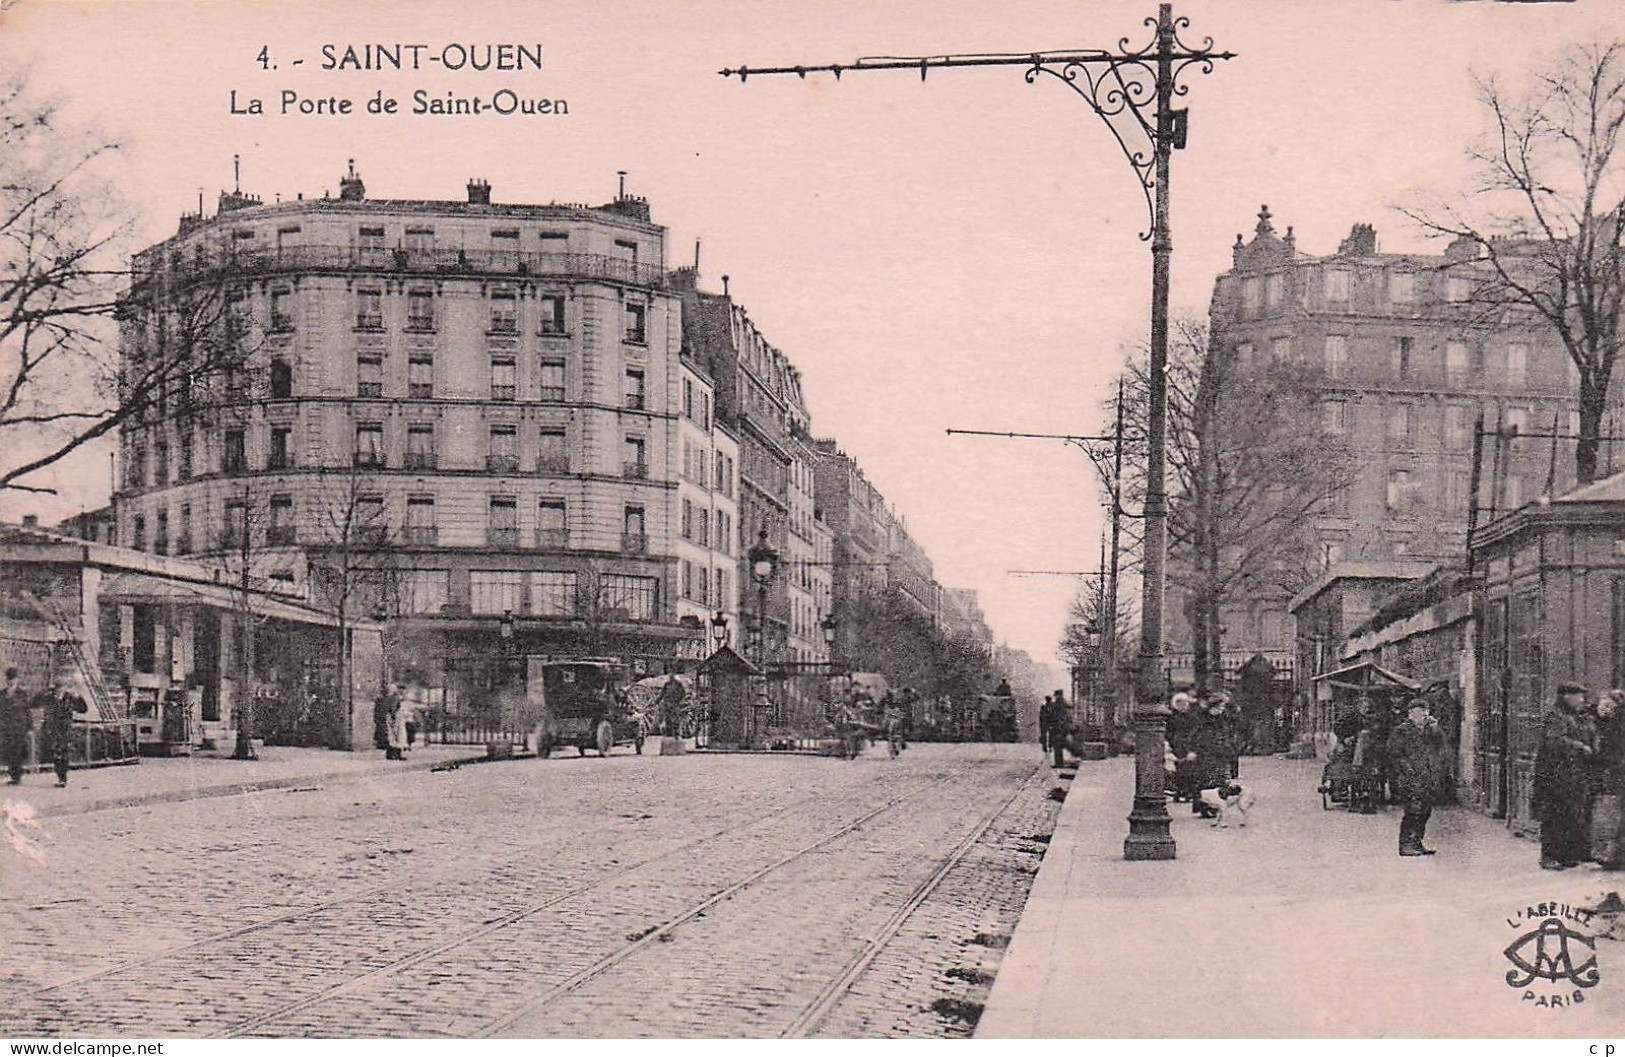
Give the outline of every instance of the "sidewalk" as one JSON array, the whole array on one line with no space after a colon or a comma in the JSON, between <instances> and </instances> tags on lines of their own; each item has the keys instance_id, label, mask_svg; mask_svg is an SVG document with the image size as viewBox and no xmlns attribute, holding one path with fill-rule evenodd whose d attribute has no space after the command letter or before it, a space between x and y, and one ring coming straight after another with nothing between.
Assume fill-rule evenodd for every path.
<instances>
[{"instance_id":1,"label":"sidewalk","mask_svg":"<svg viewBox=\"0 0 1625 1057\"><path fill-rule=\"evenodd\" d=\"M419 770L454 763L485 759L484 746L436 745L412 749L404 761L388 761L381 750L370 749L354 752L278 746L261 748L258 761L238 761L215 755L144 759L137 764L71 770L67 789L55 788L55 774L49 771L27 773L20 787L0 786L0 799L31 804L38 818L208 797L229 796L309 784L353 781L380 774Z\"/></svg>"},{"instance_id":2,"label":"sidewalk","mask_svg":"<svg viewBox=\"0 0 1625 1057\"><path fill-rule=\"evenodd\" d=\"M1625 1027L1625 942L1596 940L1600 982L1562 1009L1538 1004L1508 983L1506 948L1540 921L1508 920L1519 911L1546 900L1585 906L1606 889L1625 888L1625 877L1588 866L1561 872L1541 871L1535 843L1512 837L1500 822L1457 807L1435 811L1427 838L1437 857L1401 859L1397 854L1398 809L1370 817L1323 809L1316 789L1322 763L1268 758L1243 759L1243 777L1259 794L1248 828L1219 830L1191 814L1188 805L1170 805L1179 858L1169 862L1126 862L1121 857L1133 787L1132 759L1080 764L1051 844L979 1024L977 1037L1609 1037ZM1559 993L1556 983L1535 983L1540 996ZM1571 942L1576 963L1591 952ZM1563 996L1579 990L1564 980Z\"/></svg>"}]
</instances>

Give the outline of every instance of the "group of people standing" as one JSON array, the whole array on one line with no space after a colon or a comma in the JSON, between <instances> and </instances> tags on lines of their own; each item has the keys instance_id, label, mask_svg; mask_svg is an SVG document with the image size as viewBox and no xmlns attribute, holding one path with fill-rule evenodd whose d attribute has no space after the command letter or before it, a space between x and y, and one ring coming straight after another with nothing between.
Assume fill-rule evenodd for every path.
<instances>
[{"instance_id":1,"label":"group of people standing","mask_svg":"<svg viewBox=\"0 0 1625 1057\"><path fill-rule=\"evenodd\" d=\"M420 724L420 709L415 693L409 693L397 682L391 682L379 693L374 702L374 746L385 751L386 759L403 761L405 752L413 747Z\"/></svg>"},{"instance_id":2,"label":"group of people standing","mask_svg":"<svg viewBox=\"0 0 1625 1057\"><path fill-rule=\"evenodd\" d=\"M31 693L23 689L18 668L8 667L5 672L5 684L0 693L0 753L4 756L10 785L20 785L29 755L35 708L43 711L38 757L51 760L59 788L67 785L74 716L87 711L88 705L77 691L70 669L58 669L50 690L42 693Z\"/></svg>"},{"instance_id":3,"label":"group of people standing","mask_svg":"<svg viewBox=\"0 0 1625 1057\"><path fill-rule=\"evenodd\" d=\"M1166 729L1167 755L1172 757L1173 767L1171 781L1175 802L1191 802L1193 813L1212 818L1215 809L1200 796L1204 790L1223 788L1240 775L1239 760L1243 741L1239 715L1227 693L1219 692L1201 699L1180 691L1172 696Z\"/></svg>"},{"instance_id":4,"label":"group of people standing","mask_svg":"<svg viewBox=\"0 0 1625 1057\"><path fill-rule=\"evenodd\" d=\"M1064 752L1069 743L1073 728L1071 711L1061 690L1057 690L1040 705L1038 717L1041 750L1053 752L1053 766L1060 769L1064 764Z\"/></svg>"},{"instance_id":5,"label":"group of people standing","mask_svg":"<svg viewBox=\"0 0 1625 1057\"><path fill-rule=\"evenodd\" d=\"M1354 709L1339 718L1332 729L1338 740L1333 759L1345 768L1349 811L1375 815L1383 803L1398 803L1403 809L1398 838L1398 854L1403 857L1431 856L1436 852L1424 844L1426 828L1436 801L1449 785L1450 775L1445 736L1428 698L1418 696L1408 699L1403 706L1377 707L1369 696L1357 697Z\"/></svg>"},{"instance_id":6,"label":"group of people standing","mask_svg":"<svg viewBox=\"0 0 1625 1057\"><path fill-rule=\"evenodd\" d=\"M1625 843L1621 817L1621 801L1625 794L1625 690L1610 690L1593 703L1588 701L1588 688L1575 682L1559 685L1554 706L1544 718L1534 777L1532 810L1541 823L1541 867L1555 871L1573 867L1584 861L1596 861L1608 870L1625 867Z\"/></svg>"}]
</instances>

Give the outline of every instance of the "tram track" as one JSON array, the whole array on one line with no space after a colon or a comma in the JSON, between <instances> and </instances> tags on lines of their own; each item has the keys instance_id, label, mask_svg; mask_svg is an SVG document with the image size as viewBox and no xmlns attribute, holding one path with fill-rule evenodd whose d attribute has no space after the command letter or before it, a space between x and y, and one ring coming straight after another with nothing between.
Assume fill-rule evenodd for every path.
<instances>
[{"instance_id":1,"label":"tram track","mask_svg":"<svg viewBox=\"0 0 1625 1057\"><path fill-rule=\"evenodd\" d=\"M523 1001L521 1005L469 1032L469 1037L493 1037L629 961L655 945L668 940L674 930L798 861L864 828L866 824L907 803L935 793L949 783L950 776L940 776L921 789L899 796L845 825L745 876L654 927L646 934L602 958L589 967ZM1029 776L963 837L864 946L782 1033L781 1037L803 1037L818 1025L890 940L928 898L1033 778Z\"/></svg>"}]
</instances>

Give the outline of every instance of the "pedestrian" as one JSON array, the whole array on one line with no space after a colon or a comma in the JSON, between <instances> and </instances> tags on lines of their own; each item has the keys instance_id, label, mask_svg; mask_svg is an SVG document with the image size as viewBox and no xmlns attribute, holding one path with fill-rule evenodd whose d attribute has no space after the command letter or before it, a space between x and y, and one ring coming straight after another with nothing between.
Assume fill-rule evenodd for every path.
<instances>
[{"instance_id":1,"label":"pedestrian","mask_svg":"<svg viewBox=\"0 0 1625 1057\"><path fill-rule=\"evenodd\" d=\"M1055 690L1053 697L1050 732L1050 744L1053 757L1053 768L1060 768L1064 766L1064 753L1072 731L1072 722L1071 711L1061 690Z\"/></svg>"},{"instance_id":2,"label":"pedestrian","mask_svg":"<svg viewBox=\"0 0 1625 1057\"><path fill-rule=\"evenodd\" d=\"M1049 749L1050 728L1052 724L1054 705L1052 696L1043 699L1038 712L1038 723L1041 752L1047 753Z\"/></svg>"},{"instance_id":3,"label":"pedestrian","mask_svg":"<svg viewBox=\"0 0 1625 1057\"><path fill-rule=\"evenodd\" d=\"M390 714L393 709L390 698L393 683L381 687L374 700L373 713L374 743L376 748L388 751L389 747Z\"/></svg>"},{"instance_id":4,"label":"pedestrian","mask_svg":"<svg viewBox=\"0 0 1625 1057\"><path fill-rule=\"evenodd\" d=\"M1349 771L1348 808L1351 812L1367 814L1377 813L1379 778L1376 743L1380 735L1371 699L1363 695L1356 699L1354 711L1339 718L1334 727L1341 751L1348 761Z\"/></svg>"},{"instance_id":5,"label":"pedestrian","mask_svg":"<svg viewBox=\"0 0 1625 1057\"><path fill-rule=\"evenodd\" d=\"M32 727L32 715L33 699L22 688L17 667L8 667L5 672L5 684L0 693L0 747L3 751L8 771L8 784L20 786L29 751L29 737Z\"/></svg>"},{"instance_id":6,"label":"pedestrian","mask_svg":"<svg viewBox=\"0 0 1625 1057\"><path fill-rule=\"evenodd\" d=\"M1213 700L1223 718L1223 744L1228 779L1239 779L1239 757L1243 739L1239 710L1234 704L1230 695L1222 691L1214 695Z\"/></svg>"},{"instance_id":7,"label":"pedestrian","mask_svg":"<svg viewBox=\"0 0 1625 1057\"><path fill-rule=\"evenodd\" d=\"M1212 817L1216 814L1202 799L1201 792L1216 788L1230 781L1231 725L1225 713L1224 699L1221 694L1202 702L1196 721L1194 737L1195 766L1193 811L1203 817Z\"/></svg>"},{"instance_id":8,"label":"pedestrian","mask_svg":"<svg viewBox=\"0 0 1625 1057\"><path fill-rule=\"evenodd\" d=\"M381 706L383 717L383 737L386 760L404 760L405 732L403 721L402 694L400 683L391 682L383 693L376 708Z\"/></svg>"},{"instance_id":9,"label":"pedestrian","mask_svg":"<svg viewBox=\"0 0 1625 1057\"><path fill-rule=\"evenodd\" d=\"M1438 722L1431 714L1427 701L1417 696L1408 702L1407 721L1398 725L1389 736L1386 755L1391 765L1395 794L1404 805L1399 834L1399 855L1407 857L1431 855L1435 852L1424 845L1426 826L1443 783L1444 769L1444 739Z\"/></svg>"},{"instance_id":10,"label":"pedestrian","mask_svg":"<svg viewBox=\"0 0 1625 1057\"><path fill-rule=\"evenodd\" d=\"M1584 717L1586 687L1569 681L1558 686L1556 702L1544 717L1541 742L1536 759L1532 808L1541 821L1541 868L1555 870L1572 867L1588 857L1588 829L1586 816L1591 760L1595 754L1595 729Z\"/></svg>"},{"instance_id":11,"label":"pedestrian","mask_svg":"<svg viewBox=\"0 0 1625 1057\"><path fill-rule=\"evenodd\" d=\"M1592 858L1606 869L1616 870L1625 865L1625 820L1622 816L1622 796L1625 792L1625 691L1613 688L1597 702L1596 756L1593 761L1593 783L1591 807L1591 824Z\"/></svg>"},{"instance_id":12,"label":"pedestrian","mask_svg":"<svg viewBox=\"0 0 1625 1057\"><path fill-rule=\"evenodd\" d=\"M1176 692L1170 700L1170 712L1167 724L1166 739L1174 760L1173 787L1175 802L1196 802L1198 793L1195 783L1197 779L1196 728L1198 720L1192 709L1192 698L1187 692Z\"/></svg>"},{"instance_id":13,"label":"pedestrian","mask_svg":"<svg viewBox=\"0 0 1625 1057\"><path fill-rule=\"evenodd\" d=\"M414 680L408 686L404 693L401 707L405 737L405 745L407 749L412 748L421 726L421 685Z\"/></svg>"},{"instance_id":14,"label":"pedestrian","mask_svg":"<svg viewBox=\"0 0 1625 1057\"><path fill-rule=\"evenodd\" d=\"M42 731L41 756L49 755L53 764L59 788L66 788L75 714L87 712L87 704L76 691L71 671L60 669L55 680L54 692L47 697Z\"/></svg>"}]
</instances>

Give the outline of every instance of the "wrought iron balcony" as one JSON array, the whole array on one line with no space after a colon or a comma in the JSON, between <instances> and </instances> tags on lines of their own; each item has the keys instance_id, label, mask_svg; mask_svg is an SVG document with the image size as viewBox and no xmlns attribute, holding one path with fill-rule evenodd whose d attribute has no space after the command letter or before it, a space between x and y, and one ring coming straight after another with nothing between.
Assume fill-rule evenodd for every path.
<instances>
[{"instance_id":1,"label":"wrought iron balcony","mask_svg":"<svg viewBox=\"0 0 1625 1057\"><path fill-rule=\"evenodd\" d=\"M569 534L567 528L537 528L536 533L536 546L541 549L567 549L569 545Z\"/></svg>"},{"instance_id":2,"label":"wrought iron balcony","mask_svg":"<svg viewBox=\"0 0 1625 1057\"><path fill-rule=\"evenodd\" d=\"M436 451L407 451L404 456L404 468L411 470L433 470L437 468L438 459Z\"/></svg>"},{"instance_id":3,"label":"wrought iron balcony","mask_svg":"<svg viewBox=\"0 0 1625 1057\"><path fill-rule=\"evenodd\" d=\"M138 261L133 297L140 298L148 284L160 279L201 279L218 274L253 276L320 271L387 272L406 275L504 275L595 279L644 287L665 288L668 276L659 264L589 253L553 253L455 249L365 250L346 245L306 245L256 251L239 249L215 257L174 262ZM294 321L290 318L274 322L291 330Z\"/></svg>"},{"instance_id":4,"label":"wrought iron balcony","mask_svg":"<svg viewBox=\"0 0 1625 1057\"><path fill-rule=\"evenodd\" d=\"M645 554L648 549L648 538L646 533L634 532L623 532L621 543L621 551L625 554Z\"/></svg>"},{"instance_id":5,"label":"wrought iron balcony","mask_svg":"<svg viewBox=\"0 0 1625 1057\"><path fill-rule=\"evenodd\" d=\"M496 547L517 547L519 543L519 529L515 527L506 527L490 526L486 532L487 546Z\"/></svg>"},{"instance_id":6,"label":"wrought iron balcony","mask_svg":"<svg viewBox=\"0 0 1625 1057\"><path fill-rule=\"evenodd\" d=\"M488 472L514 473L519 470L520 461L518 454L501 454L493 453L487 456L486 465Z\"/></svg>"},{"instance_id":7,"label":"wrought iron balcony","mask_svg":"<svg viewBox=\"0 0 1625 1057\"><path fill-rule=\"evenodd\" d=\"M627 479L644 480L648 479L648 464L643 461L624 461L622 468L622 476Z\"/></svg>"},{"instance_id":8,"label":"wrought iron balcony","mask_svg":"<svg viewBox=\"0 0 1625 1057\"><path fill-rule=\"evenodd\" d=\"M570 473L570 460L568 454L560 454L546 454L538 456L536 469L538 473Z\"/></svg>"},{"instance_id":9,"label":"wrought iron balcony","mask_svg":"<svg viewBox=\"0 0 1625 1057\"><path fill-rule=\"evenodd\" d=\"M433 525L408 525L403 530L404 543L415 546L434 546L438 544L438 527Z\"/></svg>"}]
</instances>

